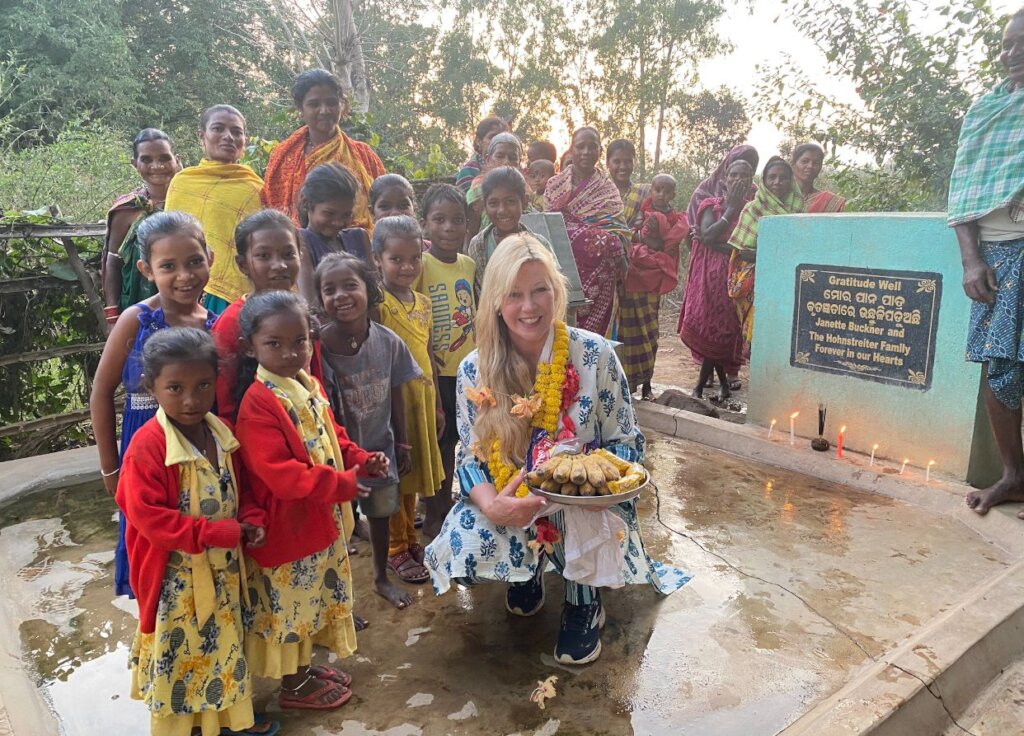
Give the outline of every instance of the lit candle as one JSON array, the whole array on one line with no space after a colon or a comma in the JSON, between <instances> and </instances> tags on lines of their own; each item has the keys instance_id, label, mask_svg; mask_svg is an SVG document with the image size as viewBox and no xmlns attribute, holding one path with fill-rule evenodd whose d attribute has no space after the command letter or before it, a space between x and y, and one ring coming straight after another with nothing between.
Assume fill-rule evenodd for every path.
<instances>
[{"instance_id":1,"label":"lit candle","mask_svg":"<svg viewBox=\"0 0 1024 736\"><path fill-rule=\"evenodd\" d=\"M790 414L790 444L795 446L795 418L799 415L799 411Z\"/></svg>"},{"instance_id":2,"label":"lit candle","mask_svg":"<svg viewBox=\"0 0 1024 736\"><path fill-rule=\"evenodd\" d=\"M843 456L843 447L844 435L846 427L844 424L839 431L837 443L837 457L841 459Z\"/></svg>"},{"instance_id":3,"label":"lit candle","mask_svg":"<svg viewBox=\"0 0 1024 736\"><path fill-rule=\"evenodd\" d=\"M909 459L908 458L904 458L899 475L903 475L904 473L905 468Z\"/></svg>"},{"instance_id":4,"label":"lit candle","mask_svg":"<svg viewBox=\"0 0 1024 736\"><path fill-rule=\"evenodd\" d=\"M926 468L926 481L927 483L930 479L930 473L931 467L935 464L935 460L930 460Z\"/></svg>"},{"instance_id":5,"label":"lit candle","mask_svg":"<svg viewBox=\"0 0 1024 736\"><path fill-rule=\"evenodd\" d=\"M767 436L767 439L770 440L771 438L774 427L776 425L777 421L776 419L772 419L769 428Z\"/></svg>"},{"instance_id":6,"label":"lit candle","mask_svg":"<svg viewBox=\"0 0 1024 736\"><path fill-rule=\"evenodd\" d=\"M869 466L873 466L874 461L875 457L875 453L879 445L875 443L872 448L870 459Z\"/></svg>"}]
</instances>

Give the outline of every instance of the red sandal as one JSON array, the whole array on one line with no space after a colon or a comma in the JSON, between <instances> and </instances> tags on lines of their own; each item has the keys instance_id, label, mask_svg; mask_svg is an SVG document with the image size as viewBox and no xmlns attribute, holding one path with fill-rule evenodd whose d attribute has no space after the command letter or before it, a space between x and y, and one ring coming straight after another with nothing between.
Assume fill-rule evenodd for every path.
<instances>
[{"instance_id":1,"label":"red sandal","mask_svg":"<svg viewBox=\"0 0 1024 736\"><path fill-rule=\"evenodd\" d=\"M351 690L331 680L321 680L310 674L301 685L294 689L282 689L278 702L281 708L286 709L331 710L341 707L349 701L353 694ZM311 680L324 683L323 687L303 697L298 697L297 693ZM336 700L325 703L318 702L321 697L332 691L341 692L341 696Z\"/></svg>"},{"instance_id":2,"label":"red sandal","mask_svg":"<svg viewBox=\"0 0 1024 736\"><path fill-rule=\"evenodd\" d=\"M351 675L335 667L328 665L309 665L309 673L318 679L325 681L335 682L345 688L349 688L352 683L352 679Z\"/></svg>"}]
</instances>

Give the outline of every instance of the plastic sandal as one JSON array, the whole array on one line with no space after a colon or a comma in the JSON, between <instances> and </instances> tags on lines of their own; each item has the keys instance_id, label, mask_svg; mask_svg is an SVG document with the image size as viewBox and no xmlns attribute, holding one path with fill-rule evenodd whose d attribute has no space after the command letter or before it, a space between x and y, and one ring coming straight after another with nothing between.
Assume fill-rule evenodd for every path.
<instances>
[{"instance_id":1,"label":"plastic sandal","mask_svg":"<svg viewBox=\"0 0 1024 736\"><path fill-rule=\"evenodd\" d=\"M332 710L342 706L352 698L352 691L331 680L323 681L310 674L299 687L292 690L283 689L278 700L279 706L284 709ZM285 693L296 693L304 687L310 680L316 680L320 682L325 682L324 686L303 697L298 697L294 695L289 696ZM341 692L341 697L332 702L322 703L318 702L321 697L331 691Z\"/></svg>"},{"instance_id":2,"label":"plastic sandal","mask_svg":"<svg viewBox=\"0 0 1024 736\"><path fill-rule=\"evenodd\" d=\"M352 683L352 679L351 675L335 667L328 665L314 665L309 666L310 674L321 680L334 682L346 688L350 687Z\"/></svg>"}]
</instances>

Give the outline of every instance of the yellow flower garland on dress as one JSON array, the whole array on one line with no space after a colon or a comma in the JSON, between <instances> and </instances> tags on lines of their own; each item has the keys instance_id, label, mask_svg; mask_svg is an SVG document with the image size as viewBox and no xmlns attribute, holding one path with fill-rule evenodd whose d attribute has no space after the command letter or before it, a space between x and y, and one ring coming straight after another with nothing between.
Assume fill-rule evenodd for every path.
<instances>
[{"instance_id":1,"label":"yellow flower garland on dress","mask_svg":"<svg viewBox=\"0 0 1024 736\"><path fill-rule=\"evenodd\" d=\"M565 381L568 358L568 332L565 322L555 320L551 362L538 364L533 394L528 401L541 398L540 410L533 414L530 427L543 429L552 440L556 437L562 400L562 387ZM500 443L496 439L491 446L488 462L488 467L495 487L501 491L519 470L503 461ZM521 484L516 493L516 497L526 497L529 492L525 484Z\"/></svg>"}]
</instances>

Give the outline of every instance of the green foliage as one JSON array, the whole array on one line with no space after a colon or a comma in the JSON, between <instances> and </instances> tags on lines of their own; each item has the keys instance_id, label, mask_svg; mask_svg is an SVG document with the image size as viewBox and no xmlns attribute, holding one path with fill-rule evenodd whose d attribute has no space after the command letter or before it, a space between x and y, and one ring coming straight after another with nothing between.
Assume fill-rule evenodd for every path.
<instances>
[{"instance_id":1,"label":"green foliage","mask_svg":"<svg viewBox=\"0 0 1024 736\"><path fill-rule=\"evenodd\" d=\"M95 317L89 309L62 245L49 239L0 240L0 280L32 277L47 273L68 282L68 288L41 288L0 294L0 354L13 354L101 340ZM0 425L71 411L87 406L89 387L87 376L93 375L98 356L90 354L65 357L0 367ZM82 429L71 428L55 445L56 438L51 436L10 438L0 441L0 460L37 450L57 449L87 439ZM13 224L47 224L53 220L41 211L26 213L10 211L0 218L0 228ZM97 239L76 238L75 243L83 260L96 262L100 250Z\"/></svg>"},{"instance_id":2,"label":"green foliage","mask_svg":"<svg viewBox=\"0 0 1024 736\"><path fill-rule=\"evenodd\" d=\"M868 183L892 188L906 185L913 192L907 201L924 203L944 200L962 119L974 98L1000 78L996 58L1002 25L985 0L944 0L930 9L946 20L942 29L925 31L913 14L919 4L910 0L784 0L790 15L797 27L817 44L825 55L829 77L849 80L856 93L856 101L841 99L825 88L818 87L791 62L768 72L760 91L760 114L787 130L794 138L817 140L828 145L856 149L870 155L878 167L891 167L899 174L891 181L884 172L869 176ZM850 184L863 180L852 175L844 182ZM927 193L918 197L917 188Z\"/></svg>"},{"instance_id":3,"label":"green foliage","mask_svg":"<svg viewBox=\"0 0 1024 736\"><path fill-rule=\"evenodd\" d=\"M447 159L438 145L434 143L431 147L425 163L422 167L418 167L412 159L406 156L400 156L391 160L389 170L401 174L411 180L435 180L449 175L456 169L456 165Z\"/></svg>"},{"instance_id":4,"label":"green foliage","mask_svg":"<svg viewBox=\"0 0 1024 736\"><path fill-rule=\"evenodd\" d=\"M122 135L102 126L89 126L62 132L52 144L23 148L0 149L0 190L4 206L12 210L26 210L56 205L65 219L74 222L94 222L102 219L114 198L119 194L130 191L139 185L138 175L130 163L130 149Z\"/></svg>"},{"instance_id":5,"label":"green foliage","mask_svg":"<svg viewBox=\"0 0 1024 736\"><path fill-rule=\"evenodd\" d=\"M720 2L712 0L590 0L587 5L595 31L589 45L598 63L587 80L602 101L599 120L603 130L610 136L631 138L639 143L638 149L646 149L646 133L649 128L658 129L653 147L655 163L659 161L665 124L678 128L684 125L685 117L671 101L685 99L687 90L692 89L698 80L696 70L699 61L728 49L714 27L725 10ZM638 150L641 169L645 162L644 153Z\"/></svg>"},{"instance_id":6,"label":"green foliage","mask_svg":"<svg viewBox=\"0 0 1024 736\"><path fill-rule=\"evenodd\" d=\"M733 95L729 89L721 87L713 91L704 91L694 94L679 91L670 101L675 113L671 130L676 157L684 159L702 177L708 175L734 146L745 141L752 128L742 101Z\"/></svg>"},{"instance_id":7,"label":"green foliage","mask_svg":"<svg viewBox=\"0 0 1024 736\"><path fill-rule=\"evenodd\" d=\"M127 35L121 23L119 3L102 0L12 0L6 3L0 18L0 48L13 55L22 69L18 86L8 100L0 99L0 117L11 116L14 128L26 132L26 137L49 139L74 121L86 117L102 117L106 112L130 110L144 93L143 82L133 71L133 60Z\"/></svg>"}]
</instances>

